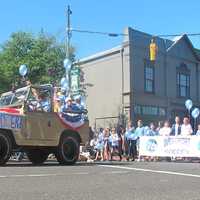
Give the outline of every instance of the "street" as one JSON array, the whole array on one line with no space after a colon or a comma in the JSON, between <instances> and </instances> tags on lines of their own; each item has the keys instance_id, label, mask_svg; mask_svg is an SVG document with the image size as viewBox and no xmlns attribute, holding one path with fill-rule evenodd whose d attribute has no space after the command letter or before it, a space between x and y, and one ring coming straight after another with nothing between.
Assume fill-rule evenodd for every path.
<instances>
[{"instance_id":1,"label":"street","mask_svg":"<svg viewBox=\"0 0 200 200\"><path fill-rule=\"evenodd\" d=\"M46 199L73 199L75 200L80 199L84 200L104 199L111 200L116 199L131 200L135 199L140 200L150 199L155 200L167 200L171 199L182 200L196 200L200 199L199 185L200 183L200 163L189 163L145 162L102 162L87 164L89 163L78 163L74 166L61 166L54 162L48 162L42 166L32 166L29 162L21 163L9 162L5 167L1 167L0 172L0 199L6 200L15 199L24 200L28 199L32 200L39 199L45 200Z\"/></svg>"}]
</instances>

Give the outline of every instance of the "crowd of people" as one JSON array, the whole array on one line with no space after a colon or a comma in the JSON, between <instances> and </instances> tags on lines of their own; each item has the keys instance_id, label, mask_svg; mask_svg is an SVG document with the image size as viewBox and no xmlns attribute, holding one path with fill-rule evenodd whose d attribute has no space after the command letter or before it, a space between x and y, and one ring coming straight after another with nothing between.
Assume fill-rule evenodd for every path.
<instances>
[{"instance_id":1,"label":"crowd of people","mask_svg":"<svg viewBox=\"0 0 200 200\"><path fill-rule=\"evenodd\" d=\"M180 117L176 116L173 124L171 126L169 121L161 122L158 123L157 128L154 123L150 123L149 126L144 126L142 120L137 120L137 127L133 127L131 122L128 122L127 127L120 126L116 128L101 128L95 132L94 136L90 142L90 146L94 151L94 156L95 154L94 160L112 160L115 155L119 156L120 160L122 159L131 160L135 160L138 155L140 137L143 136L181 136L200 135L200 123L198 126L198 130L195 132L192 127L189 117L184 117L182 123Z\"/></svg>"}]
</instances>

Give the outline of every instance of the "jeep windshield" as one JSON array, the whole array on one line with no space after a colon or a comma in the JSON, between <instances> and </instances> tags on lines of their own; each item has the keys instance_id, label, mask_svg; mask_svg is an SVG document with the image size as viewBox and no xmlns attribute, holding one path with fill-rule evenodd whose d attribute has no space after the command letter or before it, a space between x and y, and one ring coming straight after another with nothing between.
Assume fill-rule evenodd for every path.
<instances>
[{"instance_id":1,"label":"jeep windshield","mask_svg":"<svg viewBox=\"0 0 200 200\"><path fill-rule=\"evenodd\" d=\"M0 107L2 107L16 105L23 103L24 100L26 100L28 94L29 88L30 87L25 87L23 88L17 89L16 91L12 92L12 91L5 93L2 94L0 98Z\"/></svg>"}]
</instances>

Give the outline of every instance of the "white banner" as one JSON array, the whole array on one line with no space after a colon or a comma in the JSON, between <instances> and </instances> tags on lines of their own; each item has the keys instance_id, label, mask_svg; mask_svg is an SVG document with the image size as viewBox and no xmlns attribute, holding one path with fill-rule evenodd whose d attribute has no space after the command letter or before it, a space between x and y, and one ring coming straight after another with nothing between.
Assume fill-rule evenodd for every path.
<instances>
[{"instance_id":1,"label":"white banner","mask_svg":"<svg viewBox=\"0 0 200 200\"><path fill-rule=\"evenodd\" d=\"M190 136L186 137L178 136L171 136L167 137L161 136L142 136L144 137L140 137L139 154L141 156L148 156L169 157L200 157L200 136Z\"/></svg>"}]
</instances>

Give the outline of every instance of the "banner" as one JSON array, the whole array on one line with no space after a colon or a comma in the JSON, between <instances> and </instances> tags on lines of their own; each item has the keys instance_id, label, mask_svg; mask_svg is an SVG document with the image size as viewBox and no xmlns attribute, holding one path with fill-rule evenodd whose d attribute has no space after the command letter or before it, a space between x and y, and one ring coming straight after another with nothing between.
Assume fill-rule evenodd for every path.
<instances>
[{"instance_id":1,"label":"banner","mask_svg":"<svg viewBox=\"0 0 200 200\"><path fill-rule=\"evenodd\" d=\"M139 152L139 156L148 156L169 157L200 157L200 136L190 136L186 137L178 136L171 136L167 137L161 136L141 136L140 139Z\"/></svg>"},{"instance_id":2,"label":"banner","mask_svg":"<svg viewBox=\"0 0 200 200\"><path fill-rule=\"evenodd\" d=\"M21 129L22 127L22 116L18 115L8 114L4 113L0 113L0 128L5 129Z\"/></svg>"}]
</instances>

